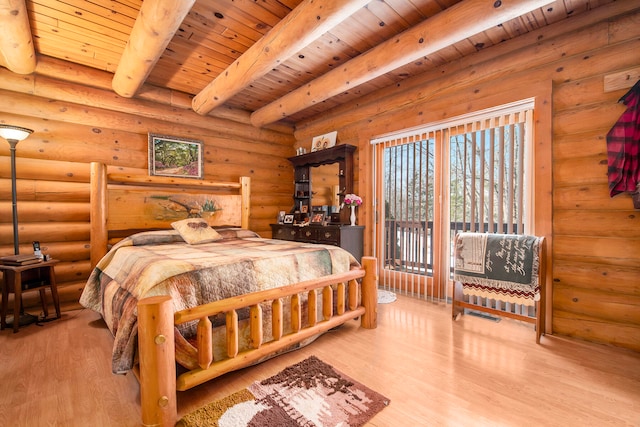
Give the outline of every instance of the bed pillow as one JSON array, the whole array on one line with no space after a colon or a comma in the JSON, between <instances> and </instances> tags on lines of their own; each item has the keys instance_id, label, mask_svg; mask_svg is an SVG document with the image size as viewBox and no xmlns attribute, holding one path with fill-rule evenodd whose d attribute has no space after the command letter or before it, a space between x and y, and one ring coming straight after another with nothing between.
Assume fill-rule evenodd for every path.
<instances>
[{"instance_id":1,"label":"bed pillow","mask_svg":"<svg viewBox=\"0 0 640 427\"><path fill-rule=\"evenodd\" d=\"M242 227L220 226L213 226L214 229L225 239L253 238L260 238L260 235L251 230L240 228Z\"/></svg>"},{"instance_id":2,"label":"bed pillow","mask_svg":"<svg viewBox=\"0 0 640 427\"><path fill-rule=\"evenodd\" d=\"M208 225L207 221L201 218L188 218L186 219L174 222L171 225L180 235L186 242L193 245L211 242L224 238L215 230Z\"/></svg>"}]
</instances>

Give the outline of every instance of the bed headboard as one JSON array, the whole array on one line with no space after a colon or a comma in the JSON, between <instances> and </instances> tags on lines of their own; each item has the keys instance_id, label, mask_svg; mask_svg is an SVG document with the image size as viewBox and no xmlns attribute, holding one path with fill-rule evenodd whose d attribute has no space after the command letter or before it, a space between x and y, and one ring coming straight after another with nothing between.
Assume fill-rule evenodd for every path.
<instances>
[{"instance_id":1,"label":"bed headboard","mask_svg":"<svg viewBox=\"0 0 640 427\"><path fill-rule=\"evenodd\" d=\"M135 232L170 228L172 222L192 216L205 218L211 226L236 226L249 229L250 187L250 177L242 177L236 182L219 182L184 178L121 174L107 174L107 167L104 163L92 162L90 195L91 247L90 253L92 269L106 253L109 244Z\"/></svg>"}]
</instances>

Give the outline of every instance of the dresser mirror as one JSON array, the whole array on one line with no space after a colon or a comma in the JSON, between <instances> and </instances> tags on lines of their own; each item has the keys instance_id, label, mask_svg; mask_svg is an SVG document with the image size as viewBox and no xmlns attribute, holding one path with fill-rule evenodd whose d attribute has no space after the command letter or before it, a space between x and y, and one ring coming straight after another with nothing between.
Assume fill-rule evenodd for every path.
<instances>
[{"instance_id":1,"label":"dresser mirror","mask_svg":"<svg viewBox=\"0 0 640 427\"><path fill-rule=\"evenodd\" d=\"M292 212L307 213L312 213L314 207L326 207L327 218L332 213L337 211L343 200L345 194L353 192L353 153L357 147L347 144L343 144L329 148L288 158L294 167L294 180L293 205ZM334 218L334 222L345 224L349 223L349 212L343 208Z\"/></svg>"},{"instance_id":2,"label":"dresser mirror","mask_svg":"<svg viewBox=\"0 0 640 427\"><path fill-rule=\"evenodd\" d=\"M340 193L339 180L339 164L335 163L317 166L310 169L310 176L312 183L311 206L334 206L335 211L339 209L340 199L338 193Z\"/></svg>"}]
</instances>

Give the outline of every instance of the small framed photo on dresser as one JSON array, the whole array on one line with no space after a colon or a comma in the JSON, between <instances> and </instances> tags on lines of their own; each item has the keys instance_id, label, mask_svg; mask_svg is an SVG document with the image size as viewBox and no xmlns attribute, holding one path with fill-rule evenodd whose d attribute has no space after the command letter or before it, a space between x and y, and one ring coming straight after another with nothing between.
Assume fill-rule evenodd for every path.
<instances>
[{"instance_id":1,"label":"small framed photo on dresser","mask_svg":"<svg viewBox=\"0 0 640 427\"><path fill-rule=\"evenodd\" d=\"M311 221L309 221L313 224L322 224L324 221L324 213L322 212L315 212L312 214Z\"/></svg>"},{"instance_id":2,"label":"small framed photo on dresser","mask_svg":"<svg viewBox=\"0 0 640 427\"><path fill-rule=\"evenodd\" d=\"M285 214L283 223L286 224L293 224L294 220L294 215L292 214Z\"/></svg>"}]
</instances>

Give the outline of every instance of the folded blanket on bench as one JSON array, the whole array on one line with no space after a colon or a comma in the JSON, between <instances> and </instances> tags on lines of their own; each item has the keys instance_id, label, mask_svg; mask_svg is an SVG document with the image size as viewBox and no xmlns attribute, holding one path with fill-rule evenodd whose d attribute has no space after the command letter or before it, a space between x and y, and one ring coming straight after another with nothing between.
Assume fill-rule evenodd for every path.
<instances>
[{"instance_id":1,"label":"folded blanket on bench","mask_svg":"<svg viewBox=\"0 0 640 427\"><path fill-rule=\"evenodd\" d=\"M518 304L533 305L540 299L539 274L540 261L539 256L539 249L540 239L534 236L526 235L475 233L461 233L457 236L454 272L454 280L462 283L464 294L494 299Z\"/></svg>"}]
</instances>

